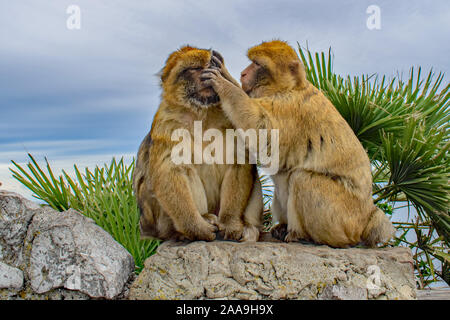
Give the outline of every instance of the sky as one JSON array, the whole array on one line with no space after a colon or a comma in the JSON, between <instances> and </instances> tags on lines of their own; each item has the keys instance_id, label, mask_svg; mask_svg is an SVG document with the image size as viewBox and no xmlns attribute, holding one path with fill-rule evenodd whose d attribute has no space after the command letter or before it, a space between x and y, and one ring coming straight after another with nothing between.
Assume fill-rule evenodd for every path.
<instances>
[{"instance_id":1,"label":"sky","mask_svg":"<svg viewBox=\"0 0 450 320\"><path fill-rule=\"evenodd\" d=\"M279 39L286 40L292 45L308 46L312 51L327 51L331 46L334 56L334 70L342 75L381 74L389 77L407 74L411 66L450 73L450 2L446 0L428 2L416 0L400 1L335 1L276 1L270 0L222 1L52 0L15 0L0 2L0 180L3 184L0 188L19 192L29 197L29 192L10 176L11 159L22 164L27 161L27 152L31 152L41 164L46 156L55 170L65 169L69 172L75 162L79 167L101 165L115 156L131 160L149 129L160 100L160 89L157 74L170 53L185 44L206 48L213 48L221 52L232 75L237 78L249 62L245 54L248 48L264 40ZM371 4L380 7L380 29L370 30L367 26L367 9ZM71 15L66 9L75 4L80 8L80 29L67 29L67 21Z\"/></svg>"}]
</instances>

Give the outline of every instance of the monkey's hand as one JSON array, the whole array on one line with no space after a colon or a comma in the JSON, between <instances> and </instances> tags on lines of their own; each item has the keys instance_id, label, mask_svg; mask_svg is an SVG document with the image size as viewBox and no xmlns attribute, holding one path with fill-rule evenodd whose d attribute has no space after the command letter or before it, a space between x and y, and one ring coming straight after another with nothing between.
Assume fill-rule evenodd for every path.
<instances>
[{"instance_id":1,"label":"monkey's hand","mask_svg":"<svg viewBox=\"0 0 450 320\"><path fill-rule=\"evenodd\" d=\"M200 77L204 84L213 88L215 92L219 95L222 109L235 127L244 129L245 130L252 128L261 127L262 114L260 110L260 105L252 100L244 91L242 88L233 84L223 76L219 70L210 68L203 71Z\"/></svg>"},{"instance_id":2,"label":"monkey's hand","mask_svg":"<svg viewBox=\"0 0 450 320\"><path fill-rule=\"evenodd\" d=\"M223 58L218 51L213 50L212 52L211 61L211 68L217 70L221 73L223 77L229 81L234 85L240 88L241 87L238 81L235 80L231 75L225 66L223 60Z\"/></svg>"},{"instance_id":3,"label":"monkey's hand","mask_svg":"<svg viewBox=\"0 0 450 320\"><path fill-rule=\"evenodd\" d=\"M242 91L241 87L237 87L224 77L218 69L214 68L210 68L204 70L201 75L201 79L205 85L211 86L217 93L220 97L223 103L227 98L227 97L234 96L233 91Z\"/></svg>"}]
</instances>

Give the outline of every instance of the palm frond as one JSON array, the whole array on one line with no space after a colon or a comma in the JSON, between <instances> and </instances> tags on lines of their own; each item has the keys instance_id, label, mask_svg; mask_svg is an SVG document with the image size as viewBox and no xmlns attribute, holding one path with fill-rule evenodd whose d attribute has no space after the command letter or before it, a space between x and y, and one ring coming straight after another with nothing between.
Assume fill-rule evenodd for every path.
<instances>
[{"instance_id":1,"label":"palm frond","mask_svg":"<svg viewBox=\"0 0 450 320\"><path fill-rule=\"evenodd\" d=\"M132 188L132 177L134 169L134 159L130 165L124 165L123 158L117 161L114 157L109 165L105 164L102 168L97 166L92 172L89 168L84 169L84 174L74 165L75 178L72 178L64 169L60 177L55 177L47 159L45 159L48 172L44 172L31 154L29 154L31 162L26 165L29 172L13 161L16 170L10 169L16 179L32 191L34 197L43 201L56 210L63 211L72 208L91 218L101 227L108 232L131 253L134 258L138 274L142 270L145 259L154 253L159 243L159 240L141 240L139 226L139 212Z\"/></svg>"}]
</instances>

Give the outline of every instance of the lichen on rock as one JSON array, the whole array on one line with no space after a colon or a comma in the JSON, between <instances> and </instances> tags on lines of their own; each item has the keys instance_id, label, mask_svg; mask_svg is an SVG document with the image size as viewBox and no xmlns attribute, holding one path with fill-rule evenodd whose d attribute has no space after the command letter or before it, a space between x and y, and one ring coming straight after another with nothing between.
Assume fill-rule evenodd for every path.
<instances>
[{"instance_id":1,"label":"lichen on rock","mask_svg":"<svg viewBox=\"0 0 450 320\"><path fill-rule=\"evenodd\" d=\"M112 299L123 295L126 284L133 275L135 267L133 258L128 251L113 239L111 235L94 223L94 221L73 210L59 212L47 207L43 207L28 200L17 194L4 191L0 191L0 244L2 249L0 259L0 275L5 269L8 285L0 285L1 291L0 298L16 299L70 299L101 298ZM19 281L17 277L18 272L22 273L22 285L18 285Z\"/></svg>"},{"instance_id":2,"label":"lichen on rock","mask_svg":"<svg viewBox=\"0 0 450 320\"><path fill-rule=\"evenodd\" d=\"M134 282L130 290L129 299L415 299L415 286L410 249L405 248L367 249L362 248L334 249L329 247L296 243L275 243L271 242L241 243L221 241L184 243L166 242L159 247L157 253L146 260L144 269Z\"/></svg>"}]
</instances>

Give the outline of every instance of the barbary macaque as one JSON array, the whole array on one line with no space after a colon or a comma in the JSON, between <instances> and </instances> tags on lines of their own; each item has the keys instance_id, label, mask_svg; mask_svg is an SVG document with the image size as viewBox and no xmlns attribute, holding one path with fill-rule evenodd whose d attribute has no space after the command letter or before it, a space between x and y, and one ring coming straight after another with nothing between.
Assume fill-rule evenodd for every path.
<instances>
[{"instance_id":1,"label":"barbary macaque","mask_svg":"<svg viewBox=\"0 0 450 320\"><path fill-rule=\"evenodd\" d=\"M204 130L217 130L225 136L225 131L233 127L222 111L218 95L211 87L200 80L201 73L219 61L223 65L223 58L218 52L186 46L170 54L161 73L162 100L153 121L151 130L140 145L133 180L133 186L140 211L141 236L161 239L190 240L215 240L217 228L225 239L241 241L257 241L262 223L262 214L263 206L262 193L256 166L248 163L242 164L212 163L175 163L172 157L178 143L172 139L176 130L184 130L188 133L189 145L194 144L194 124L200 123ZM195 158L205 152L206 144L203 140L199 150L193 149L188 159Z\"/></svg>"},{"instance_id":2,"label":"barbary macaque","mask_svg":"<svg viewBox=\"0 0 450 320\"><path fill-rule=\"evenodd\" d=\"M235 85L233 81L222 75L229 74L221 62L203 72L202 79L206 86L211 86L218 94L224 112L233 125L244 130L257 129L279 130L279 150L270 150L279 154L279 171L271 176L275 187L271 209L274 219L279 222L272 230L273 236L288 242L304 240L336 247L347 247L362 243L368 246L375 246L379 243L385 243L393 236L394 230L392 224L382 211L374 205L372 197L372 179L369 159L363 147L348 124L328 99L306 79L304 66L293 48L283 41L276 40L262 43L249 49L247 54L252 63L241 74L242 89Z\"/></svg>"}]
</instances>

